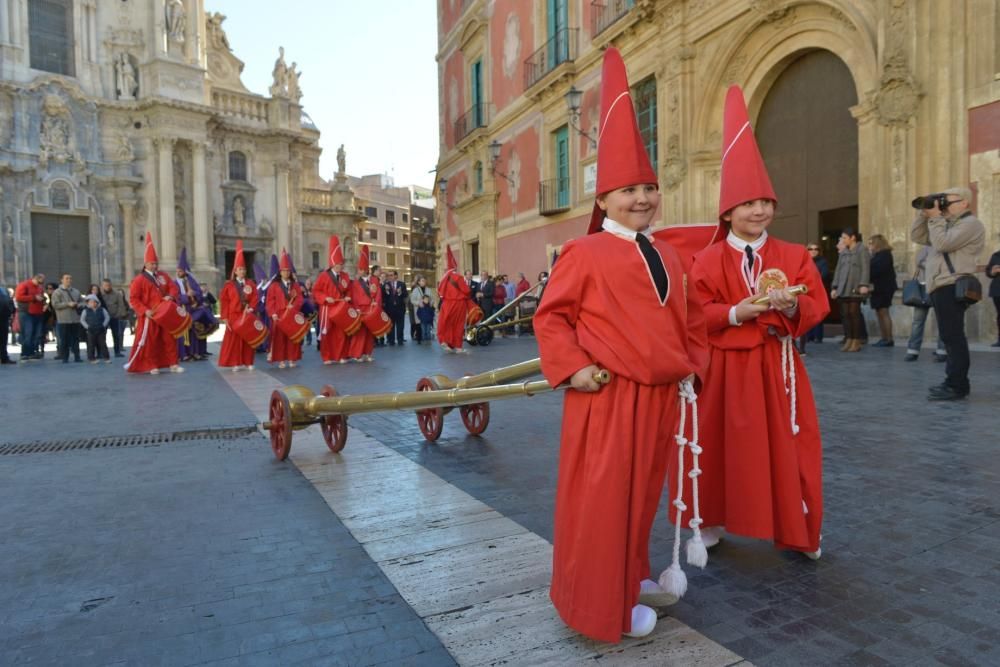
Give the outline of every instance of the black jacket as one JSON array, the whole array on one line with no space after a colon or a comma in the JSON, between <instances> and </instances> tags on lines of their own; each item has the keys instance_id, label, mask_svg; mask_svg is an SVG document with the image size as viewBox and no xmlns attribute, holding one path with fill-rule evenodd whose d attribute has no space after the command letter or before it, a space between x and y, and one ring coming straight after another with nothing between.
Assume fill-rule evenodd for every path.
<instances>
[{"instance_id":1,"label":"black jacket","mask_svg":"<svg viewBox=\"0 0 1000 667\"><path fill-rule=\"evenodd\" d=\"M406 311L406 305L408 302L408 291L404 282L398 280L393 283L388 281L382 284L381 288L383 295L383 308L389 315L403 315Z\"/></svg>"},{"instance_id":2,"label":"black jacket","mask_svg":"<svg viewBox=\"0 0 1000 667\"><path fill-rule=\"evenodd\" d=\"M1000 266L1000 251L993 253L986 268L986 274L991 280L989 288L988 296L992 298L1000 297L1000 275L996 276L991 276L993 267Z\"/></svg>"}]
</instances>

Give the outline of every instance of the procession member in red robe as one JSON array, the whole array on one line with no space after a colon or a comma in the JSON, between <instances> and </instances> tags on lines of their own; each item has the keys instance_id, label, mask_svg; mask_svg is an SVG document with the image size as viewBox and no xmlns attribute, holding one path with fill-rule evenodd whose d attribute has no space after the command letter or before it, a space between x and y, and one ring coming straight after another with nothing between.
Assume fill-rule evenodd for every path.
<instances>
[{"instance_id":1,"label":"procession member in red robe","mask_svg":"<svg viewBox=\"0 0 1000 667\"><path fill-rule=\"evenodd\" d=\"M220 316L227 324L219 356L219 367L229 367L234 372L244 369L254 371L254 359L255 349L236 333L233 328L236 322L244 317L255 317L254 312L258 302L258 291L254 282L246 277L246 267L243 252L242 240L238 240L236 250L232 277L225 284L220 295Z\"/></svg>"},{"instance_id":2,"label":"procession member in red robe","mask_svg":"<svg viewBox=\"0 0 1000 667\"><path fill-rule=\"evenodd\" d=\"M649 538L662 490L669 456L677 451L679 411L691 402L693 376L702 373L708 354L701 307L688 281L685 263L667 242L651 238L650 224L661 202L656 179L640 137L622 58L616 49L609 48L604 58L596 204L588 235L564 245L533 322L546 379L553 385L571 382L565 395L555 512L553 574L550 596L564 622L575 630L601 641L618 642L624 636L645 636L653 630L658 615L651 607L672 604L678 598L650 579ZM602 387L592 378L597 369L608 369L613 379Z\"/></svg>"},{"instance_id":3,"label":"procession member in red robe","mask_svg":"<svg viewBox=\"0 0 1000 667\"><path fill-rule=\"evenodd\" d=\"M374 302L381 308L382 298L382 292L380 283L377 277L373 274L369 276L369 246L363 245L359 253L358 268L358 278L351 282L350 289L351 302L362 314L367 313ZM347 356L358 362L372 362L375 343L375 337L368 328L363 326L353 335L348 338L348 349Z\"/></svg>"},{"instance_id":4,"label":"procession member in red robe","mask_svg":"<svg viewBox=\"0 0 1000 667\"><path fill-rule=\"evenodd\" d=\"M127 362L124 366L126 372L159 374L161 369L168 368L171 372L180 373L185 370L178 364L176 339L167 331L151 319L156 308L164 301L178 302L179 292L176 284L167 273L158 270L158 259L151 235L147 232L145 246L143 271L132 280L129 292L129 301L137 316L135 340Z\"/></svg>"},{"instance_id":5,"label":"procession member in red robe","mask_svg":"<svg viewBox=\"0 0 1000 667\"><path fill-rule=\"evenodd\" d=\"M823 320L830 310L821 278L804 246L785 242L767 235L777 200L750 127L742 92L734 85L726 96L719 218L728 235L697 254L692 269L693 284L704 307L712 356L701 396L701 439L705 448L700 461L703 476L700 503L704 542L710 547L726 532L773 541L778 548L800 551L814 559L820 556L820 532L823 514L820 429L808 376L793 341ZM781 285L806 285L809 292L796 297ZM754 297L770 292L770 305L753 305Z\"/></svg>"},{"instance_id":6,"label":"procession member in red robe","mask_svg":"<svg viewBox=\"0 0 1000 667\"><path fill-rule=\"evenodd\" d=\"M266 296L266 310L271 322L271 342L269 354L269 362L278 364L279 368L289 367L294 368L302 356L301 342L294 344L276 323L286 317L291 318L301 311L303 297L300 286L292 277L292 268L290 258L286 251L282 249L279 266L279 277L270 284Z\"/></svg>"},{"instance_id":7,"label":"procession member in red robe","mask_svg":"<svg viewBox=\"0 0 1000 667\"><path fill-rule=\"evenodd\" d=\"M441 301L437 332L438 339L441 346L447 352L463 353L468 351L463 349L465 326L470 296L470 288L464 277L457 271L457 262L450 247L446 245L447 269L437 287L438 294Z\"/></svg>"},{"instance_id":8,"label":"procession member in red robe","mask_svg":"<svg viewBox=\"0 0 1000 667\"><path fill-rule=\"evenodd\" d=\"M349 274L343 270L344 259L339 237L331 234L329 241L328 269L320 273L313 288L313 295L319 309L318 314L320 325L319 351L325 365L347 362L350 337L341 329L328 322L327 316L329 308L338 303L351 301L351 280Z\"/></svg>"}]
</instances>

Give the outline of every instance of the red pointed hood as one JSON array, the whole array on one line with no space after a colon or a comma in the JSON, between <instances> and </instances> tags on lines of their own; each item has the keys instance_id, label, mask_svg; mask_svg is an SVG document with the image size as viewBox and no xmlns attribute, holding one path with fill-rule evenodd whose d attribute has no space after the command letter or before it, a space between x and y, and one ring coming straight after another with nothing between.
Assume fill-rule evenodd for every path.
<instances>
[{"instance_id":1,"label":"red pointed hood","mask_svg":"<svg viewBox=\"0 0 1000 667\"><path fill-rule=\"evenodd\" d=\"M619 51L612 47L605 51L603 63L601 87L601 110L598 137L598 151L596 193L600 195L625 186L659 182L652 167L640 134L625 67ZM588 234L599 231L606 214L595 203Z\"/></svg>"},{"instance_id":2,"label":"red pointed hood","mask_svg":"<svg viewBox=\"0 0 1000 667\"><path fill-rule=\"evenodd\" d=\"M241 267L246 269L246 266L243 251L243 243L241 239L237 239L233 269L233 276L235 276L236 269Z\"/></svg>"},{"instance_id":3,"label":"red pointed hood","mask_svg":"<svg viewBox=\"0 0 1000 667\"><path fill-rule=\"evenodd\" d=\"M719 218L739 204L756 199L770 199L778 202L750 125L744 96L739 86L734 85L729 88L725 102L720 187Z\"/></svg>"},{"instance_id":4,"label":"red pointed hood","mask_svg":"<svg viewBox=\"0 0 1000 667\"><path fill-rule=\"evenodd\" d=\"M283 248L281 252L279 263L279 270L285 270L292 271L291 259L287 251Z\"/></svg>"},{"instance_id":5,"label":"red pointed hood","mask_svg":"<svg viewBox=\"0 0 1000 667\"><path fill-rule=\"evenodd\" d=\"M458 267L456 259L452 251L450 246L446 246L447 270L450 271L457 271Z\"/></svg>"},{"instance_id":6,"label":"red pointed hood","mask_svg":"<svg viewBox=\"0 0 1000 667\"><path fill-rule=\"evenodd\" d=\"M357 266L360 273L367 275L369 271L369 245L362 245L360 251Z\"/></svg>"},{"instance_id":7,"label":"red pointed hood","mask_svg":"<svg viewBox=\"0 0 1000 667\"><path fill-rule=\"evenodd\" d=\"M145 242L144 257L144 264L152 263L154 262L158 263L158 259L155 247L152 240L151 233L147 231Z\"/></svg>"},{"instance_id":8,"label":"red pointed hood","mask_svg":"<svg viewBox=\"0 0 1000 667\"><path fill-rule=\"evenodd\" d=\"M328 262L329 267L331 267L344 264L344 257L339 238L337 235L331 235L329 239Z\"/></svg>"}]
</instances>

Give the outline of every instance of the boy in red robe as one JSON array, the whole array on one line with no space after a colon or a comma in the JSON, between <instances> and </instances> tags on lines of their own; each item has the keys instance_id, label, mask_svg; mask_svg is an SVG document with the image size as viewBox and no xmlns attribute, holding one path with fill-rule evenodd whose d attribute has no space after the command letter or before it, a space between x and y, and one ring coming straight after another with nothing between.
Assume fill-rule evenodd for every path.
<instances>
[{"instance_id":1,"label":"boy in red robe","mask_svg":"<svg viewBox=\"0 0 1000 667\"><path fill-rule=\"evenodd\" d=\"M469 306L470 288L464 277L457 270L457 262L451 250L450 246L446 246L447 270L436 288L441 302L437 333L440 345L447 352L464 353L468 352L463 347L466 319Z\"/></svg>"},{"instance_id":2,"label":"boy in red robe","mask_svg":"<svg viewBox=\"0 0 1000 667\"><path fill-rule=\"evenodd\" d=\"M369 276L369 246L365 245L360 249L358 264L358 278L351 283L350 290L351 301L354 305L363 315L369 312L374 302L381 309L382 293L379 280L374 274ZM353 335L348 338L348 356L358 362L372 362L375 343L375 337L367 327L363 326Z\"/></svg>"},{"instance_id":3,"label":"boy in red robe","mask_svg":"<svg viewBox=\"0 0 1000 667\"><path fill-rule=\"evenodd\" d=\"M623 635L641 637L652 631L658 615L651 607L672 604L678 598L650 579L649 539L670 457L684 436L677 432L679 410L690 403L692 377L702 372L708 356L702 310L687 277L685 262L667 242L652 238L650 226L660 202L657 180L640 137L623 62L617 50L609 47L604 56L596 202L588 236L567 242L553 271L533 323L546 379L554 386L569 381L571 388L565 393L555 514L553 572L550 596L564 622L581 633L598 640L618 643ZM592 378L599 367L611 371L611 382L601 388Z\"/></svg>"},{"instance_id":4,"label":"boy in red robe","mask_svg":"<svg viewBox=\"0 0 1000 667\"><path fill-rule=\"evenodd\" d=\"M325 365L347 362L350 337L341 329L328 320L328 309L339 302L351 302L351 280L349 274L343 270L344 257L338 235L331 235L329 240L328 269L320 273L313 288L313 295L319 309L318 315L320 323L319 351Z\"/></svg>"},{"instance_id":5,"label":"boy in red robe","mask_svg":"<svg viewBox=\"0 0 1000 667\"><path fill-rule=\"evenodd\" d=\"M290 257L283 248L279 265L279 277L270 283L266 296L266 310L271 322L271 342L269 354L269 363L277 362L279 368L294 367L302 355L301 343L293 343L277 324L283 317L292 318L302 309L303 297L299 285L292 277L292 269Z\"/></svg>"},{"instance_id":6,"label":"boy in red robe","mask_svg":"<svg viewBox=\"0 0 1000 667\"><path fill-rule=\"evenodd\" d=\"M256 317L254 313L258 303L258 291L255 283L246 277L246 267L243 252L242 240L237 240L232 278L226 282L220 295L220 316L227 324L219 356L219 367L229 367L234 372L244 369L254 371L254 359L255 349L236 333L233 325L243 317Z\"/></svg>"},{"instance_id":7,"label":"boy in red robe","mask_svg":"<svg viewBox=\"0 0 1000 667\"><path fill-rule=\"evenodd\" d=\"M185 371L178 363L178 353L176 341L169 332L154 321L151 316L162 301L179 301L179 291L176 284L167 273L158 270L158 258L149 232L147 232L144 255L144 270L130 282L129 301L137 316L135 340L127 362L124 366L126 372L160 374L160 369L167 368L176 374Z\"/></svg>"},{"instance_id":8,"label":"boy in red robe","mask_svg":"<svg viewBox=\"0 0 1000 667\"><path fill-rule=\"evenodd\" d=\"M711 359L700 400L702 408L701 433L704 449L700 463L704 476L699 498L705 546L713 546L725 531L749 537L772 540L777 548L799 551L816 560L820 555L820 531L823 513L820 431L808 376L793 342L823 320L830 310L821 278L804 246L769 237L766 231L774 216L776 197L750 127L742 91L734 85L728 92L725 110L719 220L729 234L696 255L692 271L694 286L703 305L708 329ZM805 284L809 292L795 296L786 287ZM769 292L770 304L754 305L754 299Z\"/></svg>"}]
</instances>

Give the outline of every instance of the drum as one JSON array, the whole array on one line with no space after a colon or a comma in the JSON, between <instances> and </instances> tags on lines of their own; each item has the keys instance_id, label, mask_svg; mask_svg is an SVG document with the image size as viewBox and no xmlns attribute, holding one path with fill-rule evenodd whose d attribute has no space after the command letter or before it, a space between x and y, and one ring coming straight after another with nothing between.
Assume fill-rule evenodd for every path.
<instances>
[{"instance_id":1,"label":"drum","mask_svg":"<svg viewBox=\"0 0 1000 667\"><path fill-rule=\"evenodd\" d=\"M357 332L363 325L362 319L359 311L349 303L342 301L326 306L326 328L332 327L341 330L345 335L350 336Z\"/></svg>"},{"instance_id":2,"label":"drum","mask_svg":"<svg viewBox=\"0 0 1000 667\"><path fill-rule=\"evenodd\" d=\"M181 338L191 325L192 320L190 315L185 307L173 301L162 301L155 309L152 317L153 321L166 330L173 338Z\"/></svg>"},{"instance_id":3,"label":"drum","mask_svg":"<svg viewBox=\"0 0 1000 667\"><path fill-rule=\"evenodd\" d=\"M365 327L377 338L382 337L390 331L393 326L393 322L377 303L373 303L368 312L362 317Z\"/></svg>"},{"instance_id":4,"label":"drum","mask_svg":"<svg viewBox=\"0 0 1000 667\"><path fill-rule=\"evenodd\" d=\"M201 340L205 340L220 328L218 321L208 307L203 306L197 307L191 313L193 330L196 337Z\"/></svg>"},{"instance_id":5,"label":"drum","mask_svg":"<svg viewBox=\"0 0 1000 667\"><path fill-rule=\"evenodd\" d=\"M466 325L469 326L473 326L479 323L483 318L484 314L480 306L469 299L467 308Z\"/></svg>"},{"instance_id":6,"label":"drum","mask_svg":"<svg viewBox=\"0 0 1000 667\"><path fill-rule=\"evenodd\" d=\"M252 313L244 311L244 313L234 321L227 323L233 332L249 345L255 348L259 346L268 336L268 331L264 324Z\"/></svg>"},{"instance_id":7,"label":"drum","mask_svg":"<svg viewBox=\"0 0 1000 667\"><path fill-rule=\"evenodd\" d=\"M293 344L297 344L303 340L310 329L311 321L300 312L297 312L292 315L286 313L280 318L276 320L272 320L276 325L289 339Z\"/></svg>"}]
</instances>

